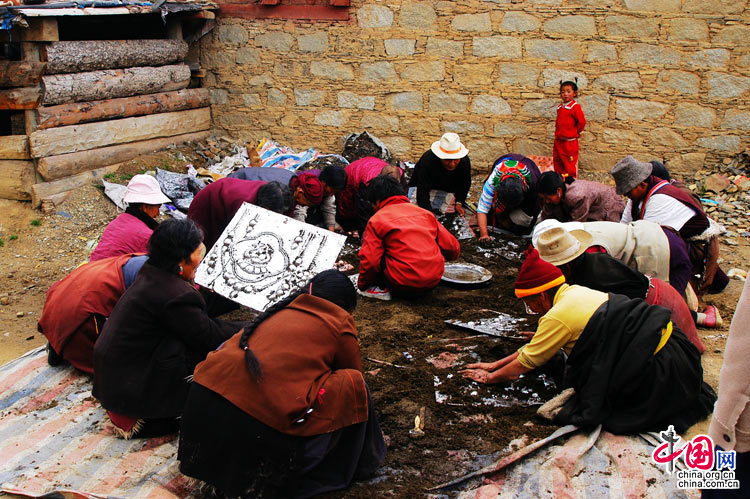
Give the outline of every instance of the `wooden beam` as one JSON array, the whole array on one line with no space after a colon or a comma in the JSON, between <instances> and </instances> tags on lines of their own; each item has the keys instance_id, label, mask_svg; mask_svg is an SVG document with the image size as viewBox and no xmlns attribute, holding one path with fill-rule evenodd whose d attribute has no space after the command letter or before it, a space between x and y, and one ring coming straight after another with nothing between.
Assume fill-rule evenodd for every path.
<instances>
[{"instance_id":1,"label":"wooden beam","mask_svg":"<svg viewBox=\"0 0 750 499\"><path fill-rule=\"evenodd\" d=\"M19 31L20 41L49 42L56 41L59 41L59 36L57 19L53 17L43 17L39 18L32 18L26 19L29 25L29 29L22 29Z\"/></svg>"},{"instance_id":2,"label":"wooden beam","mask_svg":"<svg viewBox=\"0 0 750 499\"><path fill-rule=\"evenodd\" d=\"M10 160L0 160L0 198L26 201L31 199L31 188L35 180L34 162L30 161Z\"/></svg>"},{"instance_id":3,"label":"wooden beam","mask_svg":"<svg viewBox=\"0 0 750 499\"><path fill-rule=\"evenodd\" d=\"M27 135L11 135L7 136L0 136L0 160L26 160L30 159Z\"/></svg>"},{"instance_id":4,"label":"wooden beam","mask_svg":"<svg viewBox=\"0 0 750 499\"><path fill-rule=\"evenodd\" d=\"M36 183L31 186L31 193L30 197L34 208L39 207L44 199L50 198L58 194L69 191L82 186L93 180L99 180L107 174L118 170L119 164L109 166L85 172L63 179L50 182Z\"/></svg>"},{"instance_id":5,"label":"wooden beam","mask_svg":"<svg viewBox=\"0 0 750 499\"><path fill-rule=\"evenodd\" d=\"M8 89L0 89L0 110L22 110L35 109L40 103L42 96L41 87L28 87Z\"/></svg>"},{"instance_id":6,"label":"wooden beam","mask_svg":"<svg viewBox=\"0 0 750 499\"><path fill-rule=\"evenodd\" d=\"M210 107L143 116L39 130L29 136L30 151L32 158L37 158L88 150L107 146L206 130L210 127Z\"/></svg>"},{"instance_id":7,"label":"wooden beam","mask_svg":"<svg viewBox=\"0 0 750 499\"><path fill-rule=\"evenodd\" d=\"M45 47L46 59L48 63L46 74L69 73L80 73L99 70L151 66L161 66L182 62L188 51L188 46L183 40L179 39L93 40L67 41L52 43Z\"/></svg>"},{"instance_id":8,"label":"wooden beam","mask_svg":"<svg viewBox=\"0 0 750 499\"><path fill-rule=\"evenodd\" d=\"M164 149L173 144L179 144L190 141L201 141L209 136L209 131L190 133L168 137L141 141L78 152L42 158L38 160L37 170L45 180L49 181L77 174L83 171L128 161L141 155Z\"/></svg>"},{"instance_id":9,"label":"wooden beam","mask_svg":"<svg viewBox=\"0 0 750 499\"><path fill-rule=\"evenodd\" d=\"M252 19L296 19L319 20L336 20L345 21L349 20L349 9L347 8L313 5L288 5L266 6L254 4L224 3L220 5L219 15L223 17L243 18Z\"/></svg>"},{"instance_id":10,"label":"wooden beam","mask_svg":"<svg viewBox=\"0 0 750 499\"><path fill-rule=\"evenodd\" d=\"M37 113L37 129L44 129L112 119L122 118L206 107L210 105L210 94L207 88L195 88L176 91L81 103L74 103L38 108Z\"/></svg>"},{"instance_id":11,"label":"wooden beam","mask_svg":"<svg viewBox=\"0 0 750 499\"><path fill-rule=\"evenodd\" d=\"M46 64L40 62L0 60L0 87L30 87L38 84L45 70Z\"/></svg>"}]
</instances>

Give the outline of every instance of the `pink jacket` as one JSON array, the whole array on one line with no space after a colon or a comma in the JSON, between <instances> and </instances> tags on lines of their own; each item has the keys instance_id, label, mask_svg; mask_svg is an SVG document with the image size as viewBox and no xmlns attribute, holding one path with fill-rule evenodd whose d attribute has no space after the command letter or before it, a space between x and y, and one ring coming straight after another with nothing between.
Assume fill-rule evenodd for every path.
<instances>
[{"instance_id":1,"label":"pink jacket","mask_svg":"<svg viewBox=\"0 0 750 499\"><path fill-rule=\"evenodd\" d=\"M379 175L381 171L388 163L378 158L372 157L366 157L355 161L346 166L345 170L347 174L347 184L345 189L336 194L338 212L341 217L348 219L352 219L356 217L356 211L355 196L362 184L366 185L374 178Z\"/></svg>"},{"instance_id":2,"label":"pink jacket","mask_svg":"<svg viewBox=\"0 0 750 499\"><path fill-rule=\"evenodd\" d=\"M131 253L147 253L148 249L148 241L153 232L147 225L137 218L127 213L123 213L108 224L103 233L97 246L91 256L89 261L96 261L109 257L118 256Z\"/></svg>"}]
</instances>

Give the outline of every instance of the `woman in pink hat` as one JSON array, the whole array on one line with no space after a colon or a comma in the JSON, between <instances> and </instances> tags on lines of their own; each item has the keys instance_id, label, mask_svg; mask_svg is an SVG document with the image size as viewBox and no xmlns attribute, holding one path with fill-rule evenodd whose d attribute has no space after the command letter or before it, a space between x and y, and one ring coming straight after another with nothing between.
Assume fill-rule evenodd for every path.
<instances>
[{"instance_id":1,"label":"woman in pink hat","mask_svg":"<svg viewBox=\"0 0 750 499\"><path fill-rule=\"evenodd\" d=\"M133 253L146 253L148 240L158 224L155 219L162 203L172 202L169 198L163 194L158 183L154 177L144 174L134 175L127 186L127 191L122 200L128 204L127 210L111 222L107 226L89 260L94 261L109 257Z\"/></svg>"}]
</instances>

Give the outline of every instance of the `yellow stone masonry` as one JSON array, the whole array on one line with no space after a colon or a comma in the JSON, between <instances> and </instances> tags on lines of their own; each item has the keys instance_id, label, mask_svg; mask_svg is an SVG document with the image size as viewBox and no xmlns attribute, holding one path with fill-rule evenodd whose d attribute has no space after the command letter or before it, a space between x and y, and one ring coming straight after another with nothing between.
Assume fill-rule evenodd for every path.
<instances>
[{"instance_id":1,"label":"yellow stone masonry","mask_svg":"<svg viewBox=\"0 0 750 499\"><path fill-rule=\"evenodd\" d=\"M551 155L559 80L579 78L579 100L589 121L581 138L581 170L605 170L627 153L644 160L663 159L671 170L683 173L750 149L750 15L746 0L491 0L470 0L433 2L353 0L348 22L219 18L218 26L200 42L201 61L212 96L214 126L241 140L252 141L267 137L300 150L314 147L326 152L339 152L345 135L366 129L384 141L396 158L415 161L445 131L459 132L478 171L504 152Z\"/></svg>"}]
</instances>

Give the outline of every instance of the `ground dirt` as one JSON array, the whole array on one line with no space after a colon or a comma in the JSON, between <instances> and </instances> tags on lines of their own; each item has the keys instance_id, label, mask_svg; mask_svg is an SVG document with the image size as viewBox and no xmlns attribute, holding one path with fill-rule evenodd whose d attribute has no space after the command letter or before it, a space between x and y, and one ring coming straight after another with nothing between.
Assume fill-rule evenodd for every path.
<instances>
[{"instance_id":1,"label":"ground dirt","mask_svg":"<svg viewBox=\"0 0 750 499\"><path fill-rule=\"evenodd\" d=\"M517 341L474 334L445 325L447 319L473 320L485 315L484 308L527 319L517 330L534 330L535 317L525 315L522 304L513 296L512 285L520 265L520 254L528 243L500 237L490 244L462 240L462 261L482 265L493 273L492 281L480 289L464 289L440 286L427 296L410 302L396 299L390 302L362 299L355 314L366 376L389 447L382 476L372 481L356 484L346 491L346 496L371 497L376 494L419 497L427 488L490 464L517 439L532 441L549 434L556 428L535 417L536 407L475 405L485 398L501 402L535 393L544 398L547 394L537 375L530 376L509 392L500 386L484 387L472 385L455 375L463 363L494 360L520 347ZM46 289L87 259L103 229L118 213L116 208L93 183L71 193L67 200L47 215L32 209L28 203L0 201L0 318L0 363L4 363L29 350L47 343L35 326L43 308ZM725 321L720 329L698 329L707 350L703 358L706 381L716 389L729 325L743 285L734 279L723 294L707 297L706 302L717 305ZM185 158L192 161L189 151L170 151L149 155L130 162L109 180L124 183L130 175L157 167L184 171ZM722 246L723 268L747 268L750 246L746 237L736 247ZM421 409L426 416L423 438L414 438L408 433ZM548 381L560 378L560 363L555 363L543 373ZM349 242L342 257L356 265L356 247ZM437 390L449 397L442 405L435 400L435 379L441 383ZM690 435L707 431L707 421L691 428ZM250 311L239 311L233 318L251 317Z\"/></svg>"}]
</instances>

